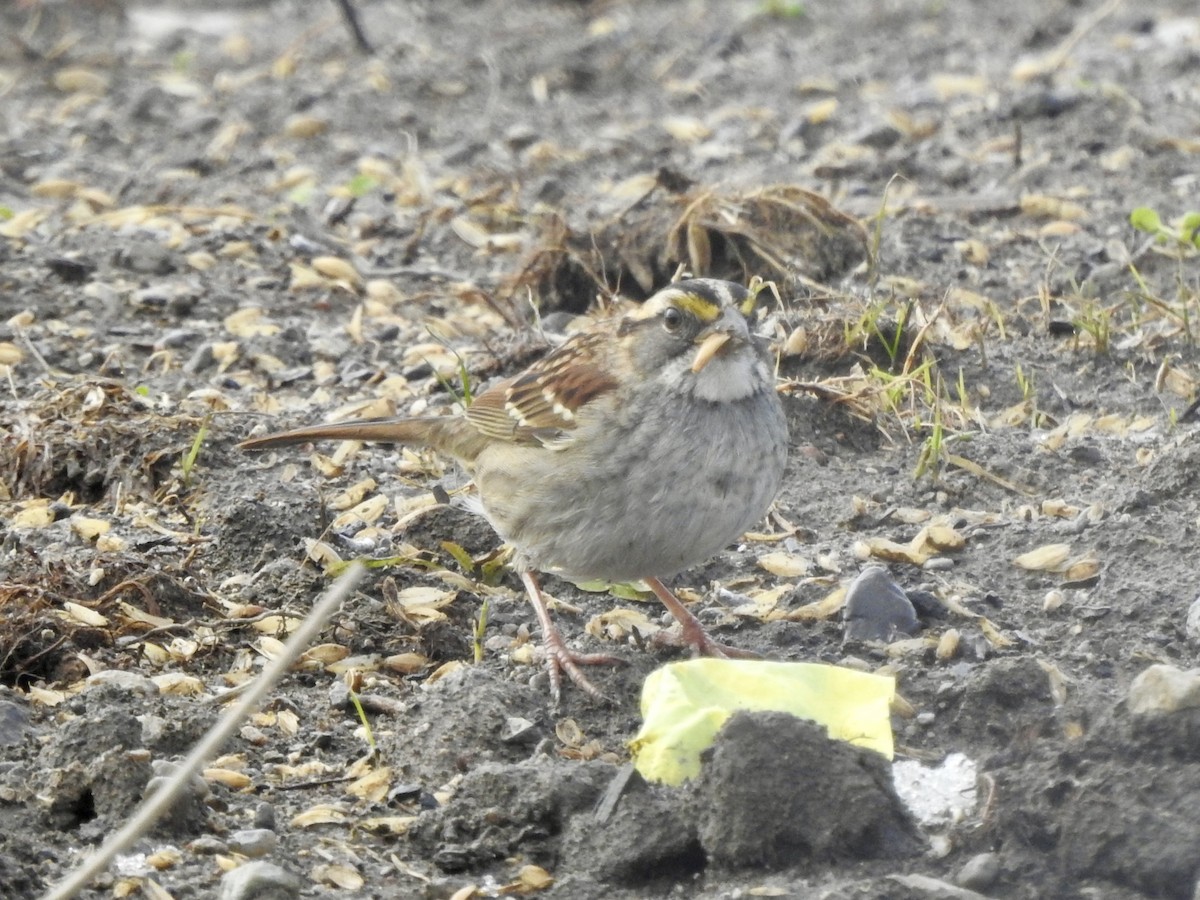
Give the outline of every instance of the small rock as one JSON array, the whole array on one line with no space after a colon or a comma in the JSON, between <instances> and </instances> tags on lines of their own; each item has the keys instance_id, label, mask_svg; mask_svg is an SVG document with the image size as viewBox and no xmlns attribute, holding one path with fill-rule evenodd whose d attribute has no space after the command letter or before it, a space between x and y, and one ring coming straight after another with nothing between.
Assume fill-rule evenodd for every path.
<instances>
[{"instance_id":1,"label":"small rock","mask_svg":"<svg viewBox=\"0 0 1200 900\"><path fill-rule=\"evenodd\" d=\"M186 844L186 849L190 852L197 855L209 855L226 854L230 848L220 839L212 835L204 835Z\"/></svg>"},{"instance_id":2,"label":"small rock","mask_svg":"<svg viewBox=\"0 0 1200 900\"><path fill-rule=\"evenodd\" d=\"M336 679L329 685L329 704L334 709L348 709L353 705L350 697L351 693L349 686L344 683L341 679Z\"/></svg>"},{"instance_id":3,"label":"small rock","mask_svg":"<svg viewBox=\"0 0 1200 900\"><path fill-rule=\"evenodd\" d=\"M241 728L239 734L242 739L253 746L260 747L267 745L271 740L264 731L253 725L246 725Z\"/></svg>"},{"instance_id":4,"label":"small rock","mask_svg":"<svg viewBox=\"0 0 1200 900\"><path fill-rule=\"evenodd\" d=\"M4 701L0 703L0 747L15 744L21 741L29 727L29 713L25 707L12 702Z\"/></svg>"},{"instance_id":5,"label":"small rock","mask_svg":"<svg viewBox=\"0 0 1200 900\"><path fill-rule=\"evenodd\" d=\"M906 897L917 898L927 898L927 900L989 900L985 895L969 889L956 886L936 878L919 874L893 875L889 879L907 890Z\"/></svg>"},{"instance_id":6,"label":"small rock","mask_svg":"<svg viewBox=\"0 0 1200 900\"><path fill-rule=\"evenodd\" d=\"M141 741L144 746L152 746L162 739L167 730L168 722L164 717L151 714L144 714L136 717L141 727Z\"/></svg>"},{"instance_id":7,"label":"small rock","mask_svg":"<svg viewBox=\"0 0 1200 900\"><path fill-rule=\"evenodd\" d=\"M87 677L85 684L88 689L105 686L112 687L133 694L139 694L145 696L153 696L159 694L159 689L156 683L149 678L136 672L120 670L104 670Z\"/></svg>"},{"instance_id":8,"label":"small rock","mask_svg":"<svg viewBox=\"0 0 1200 900\"><path fill-rule=\"evenodd\" d=\"M291 248L304 255L317 256L332 253L332 248L324 242L300 233L294 233L288 238L288 243Z\"/></svg>"},{"instance_id":9,"label":"small rock","mask_svg":"<svg viewBox=\"0 0 1200 900\"><path fill-rule=\"evenodd\" d=\"M164 332L155 342L155 349L168 348L180 348L201 338L201 332L190 328L177 328Z\"/></svg>"},{"instance_id":10,"label":"small rock","mask_svg":"<svg viewBox=\"0 0 1200 900\"><path fill-rule=\"evenodd\" d=\"M270 803L265 801L260 803L256 806L253 820L254 828L275 830L276 826L276 820L275 807Z\"/></svg>"},{"instance_id":11,"label":"small rock","mask_svg":"<svg viewBox=\"0 0 1200 900\"><path fill-rule=\"evenodd\" d=\"M115 312L121 303L121 295L113 285L103 282L92 282L85 286L81 292L87 299L99 301L92 306L104 307L109 312Z\"/></svg>"},{"instance_id":12,"label":"small rock","mask_svg":"<svg viewBox=\"0 0 1200 900\"><path fill-rule=\"evenodd\" d=\"M268 854L278 844L278 838L275 832L269 829L261 828L237 830L227 837L227 844L231 850L251 858L260 858Z\"/></svg>"},{"instance_id":13,"label":"small rock","mask_svg":"<svg viewBox=\"0 0 1200 900\"><path fill-rule=\"evenodd\" d=\"M173 251L163 245L149 241L131 241L116 255L116 263L121 266L134 272L151 275L165 275L174 271L176 267Z\"/></svg>"},{"instance_id":14,"label":"small rock","mask_svg":"<svg viewBox=\"0 0 1200 900\"><path fill-rule=\"evenodd\" d=\"M906 596L913 606L919 618L923 621L931 619L949 619L949 608L936 595L926 590L917 589L905 591Z\"/></svg>"},{"instance_id":15,"label":"small rock","mask_svg":"<svg viewBox=\"0 0 1200 900\"><path fill-rule=\"evenodd\" d=\"M507 717L500 736L502 742L508 744L528 744L536 742L540 736L540 732L534 722L521 717Z\"/></svg>"},{"instance_id":16,"label":"small rock","mask_svg":"<svg viewBox=\"0 0 1200 900\"><path fill-rule=\"evenodd\" d=\"M878 150L885 150L891 148L903 138L903 134L895 126L885 122L871 124L851 137L850 142L871 147Z\"/></svg>"},{"instance_id":17,"label":"small rock","mask_svg":"<svg viewBox=\"0 0 1200 900\"><path fill-rule=\"evenodd\" d=\"M291 900L299 895L305 883L299 876L275 864L262 861L254 861L227 872L221 879L220 900Z\"/></svg>"},{"instance_id":18,"label":"small rock","mask_svg":"<svg viewBox=\"0 0 1200 900\"><path fill-rule=\"evenodd\" d=\"M1127 697L1127 707L1131 713L1142 715L1165 714L1188 708L1200 707L1200 669L1183 670L1171 665L1160 664L1151 666L1136 677L1130 687Z\"/></svg>"},{"instance_id":19,"label":"small rock","mask_svg":"<svg viewBox=\"0 0 1200 900\"><path fill-rule=\"evenodd\" d=\"M1185 626L1186 633L1190 641L1196 644L1200 644L1200 598L1197 598L1191 605L1188 610Z\"/></svg>"},{"instance_id":20,"label":"small rock","mask_svg":"<svg viewBox=\"0 0 1200 900\"><path fill-rule=\"evenodd\" d=\"M1081 102L1082 94L1075 91L1052 90L1039 87L1021 93L1012 105L1011 114L1014 118L1030 120L1041 118L1055 118L1072 109Z\"/></svg>"},{"instance_id":21,"label":"small rock","mask_svg":"<svg viewBox=\"0 0 1200 900\"><path fill-rule=\"evenodd\" d=\"M188 787L178 794L160 821L160 826L166 833L182 835L193 833L203 826L207 810L206 802L211 793L208 783L198 773L189 778ZM156 759L151 762L152 777L146 783L143 796L150 797L165 784L176 780L179 764L166 760Z\"/></svg>"},{"instance_id":22,"label":"small rock","mask_svg":"<svg viewBox=\"0 0 1200 900\"><path fill-rule=\"evenodd\" d=\"M79 284L84 282L96 271L96 265L90 260L75 257L59 256L53 256L46 259L46 264L50 271L64 281L71 284Z\"/></svg>"},{"instance_id":23,"label":"small rock","mask_svg":"<svg viewBox=\"0 0 1200 900\"><path fill-rule=\"evenodd\" d=\"M541 136L539 131L528 123L517 123L507 129L504 136L504 141L512 151L518 152L528 147L537 141Z\"/></svg>"},{"instance_id":24,"label":"small rock","mask_svg":"<svg viewBox=\"0 0 1200 900\"><path fill-rule=\"evenodd\" d=\"M903 590L882 566L869 566L853 581L848 589L844 612L845 626L844 638L848 640L883 641L894 640L898 634L912 634L919 628L919 622L913 605Z\"/></svg>"},{"instance_id":25,"label":"small rock","mask_svg":"<svg viewBox=\"0 0 1200 900\"><path fill-rule=\"evenodd\" d=\"M1043 612L1048 614L1053 613L1062 607L1065 602L1066 597L1063 591L1056 589L1052 589L1046 593L1043 599Z\"/></svg>"},{"instance_id":26,"label":"small rock","mask_svg":"<svg viewBox=\"0 0 1200 900\"><path fill-rule=\"evenodd\" d=\"M422 786L417 783L400 783L393 786L389 791L387 797L387 801L389 805L414 800L420 800L422 793Z\"/></svg>"},{"instance_id":27,"label":"small rock","mask_svg":"<svg viewBox=\"0 0 1200 900\"><path fill-rule=\"evenodd\" d=\"M179 319L189 316L199 301L197 294L188 292L180 292L173 295L168 301L166 310Z\"/></svg>"},{"instance_id":28,"label":"small rock","mask_svg":"<svg viewBox=\"0 0 1200 900\"><path fill-rule=\"evenodd\" d=\"M165 284L156 284L134 291L131 301L135 307L154 309L160 309L165 308L174 292L172 286Z\"/></svg>"},{"instance_id":29,"label":"small rock","mask_svg":"<svg viewBox=\"0 0 1200 900\"><path fill-rule=\"evenodd\" d=\"M962 887L973 890L984 891L993 885L999 877L1001 869L999 853L981 853L971 858L959 871L955 878L955 882Z\"/></svg>"}]
</instances>

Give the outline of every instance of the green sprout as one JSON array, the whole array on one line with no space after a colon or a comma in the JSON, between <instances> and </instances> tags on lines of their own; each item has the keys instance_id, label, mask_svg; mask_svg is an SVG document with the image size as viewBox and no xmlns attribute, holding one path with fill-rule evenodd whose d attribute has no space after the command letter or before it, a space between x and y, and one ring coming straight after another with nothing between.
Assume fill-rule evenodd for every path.
<instances>
[{"instance_id":1,"label":"green sprout","mask_svg":"<svg viewBox=\"0 0 1200 900\"><path fill-rule=\"evenodd\" d=\"M797 0L760 0L760 12L767 17L779 19L804 17L807 13L804 3Z\"/></svg>"},{"instance_id":2,"label":"green sprout","mask_svg":"<svg viewBox=\"0 0 1200 900\"><path fill-rule=\"evenodd\" d=\"M452 541L441 541L441 547L455 560L466 575L470 576L474 574L477 568L476 564L468 552L460 545Z\"/></svg>"},{"instance_id":3,"label":"green sprout","mask_svg":"<svg viewBox=\"0 0 1200 900\"><path fill-rule=\"evenodd\" d=\"M965 415L969 415L971 408L969 393L965 383L964 370L960 367L958 370L958 376L956 384L956 388L959 404Z\"/></svg>"},{"instance_id":4,"label":"green sprout","mask_svg":"<svg viewBox=\"0 0 1200 900\"><path fill-rule=\"evenodd\" d=\"M936 481L945 455L945 427L942 419L939 400L935 405L933 418L930 423L930 432L927 438L922 442L913 476L914 480L920 479L923 475L928 474L932 480Z\"/></svg>"},{"instance_id":5,"label":"green sprout","mask_svg":"<svg viewBox=\"0 0 1200 900\"><path fill-rule=\"evenodd\" d=\"M207 436L212 415L211 410L203 419L190 448L184 455L181 461L181 470L184 487L191 487L191 476L195 466L203 443Z\"/></svg>"},{"instance_id":6,"label":"green sprout","mask_svg":"<svg viewBox=\"0 0 1200 900\"><path fill-rule=\"evenodd\" d=\"M346 187L349 194L353 197L360 198L366 195L379 186L379 181L375 178L367 174L359 173L352 177Z\"/></svg>"},{"instance_id":7,"label":"green sprout","mask_svg":"<svg viewBox=\"0 0 1200 900\"><path fill-rule=\"evenodd\" d=\"M1135 229L1155 236L1160 242L1177 244L1181 249L1200 250L1200 211L1190 211L1184 214L1176 227L1165 225L1157 211L1150 207L1136 207L1130 214L1130 223Z\"/></svg>"},{"instance_id":8,"label":"green sprout","mask_svg":"<svg viewBox=\"0 0 1200 900\"><path fill-rule=\"evenodd\" d=\"M1092 338L1096 354L1101 355L1107 353L1110 347L1112 324L1112 310L1105 307L1094 301L1088 301L1073 323L1077 329L1086 333Z\"/></svg>"},{"instance_id":9,"label":"green sprout","mask_svg":"<svg viewBox=\"0 0 1200 900\"><path fill-rule=\"evenodd\" d=\"M488 598L484 598L478 615L475 621L473 631L473 655L474 661L477 665L483 661L484 649L483 641L488 622L489 606Z\"/></svg>"},{"instance_id":10,"label":"green sprout","mask_svg":"<svg viewBox=\"0 0 1200 900\"><path fill-rule=\"evenodd\" d=\"M1018 387L1023 401L1028 401L1034 396L1034 388L1032 378L1027 377L1020 363L1017 363L1015 369L1015 375Z\"/></svg>"},{"instance_id":11,"label":"green sprout","mask_svg":"<svg viewBox=\"0 0 1200 900\"><path fill-rule=\"evenodd\" d=\"M869 345L872 340L877 341L887 355L890 367L894 369L899 359L905 332L905 324L911 312L911 303L900 307L896 322L884 321L883 317L890 304L886 301L876 301L867 306L857 322L847 321L844 326L844 340L847 347L857 344L861 341L865 345Z\"/></svg>"},{"instance_id":12,"label":"green sprout","mask_svg":"<svg viewBox=\"0 0 1200 900\"><path fill-rule=\"evenodd\" d=\"M900 175L893 175L885 185L881 196L879 209L874 218L867 258L867 284L872 295L878 282L881 269L880 264L882 237L884 221L887 215L887 199L892 185Z\"/></svg>"},{"instance_id":13,"label":"green sprout","mask_svg":"<svg viewBox=\"0 0 1200 900\"><path fill-rule=\"evenodd\" d=\"M356 691L351 688L349 694L351 701L354 706L360 721L362 723L371 755L374 756L377 752L377 748L370 723L360 699Z\"/></svg>"},{"instance_id":14,"label":"green sprout","mask_svg":"<svg viewBox=\"0 0 1200 900\"><path fill-rule=\"evenodd\" d=\"M450 381L431 365L436 379L445 391L455 398L458 403L465 409L470 407L473 402L473 393L470 376L464 358L455 350L451 349L458 363L458 377L461 387L461 391L454 386Z\"/></svg>"}]
</instances>

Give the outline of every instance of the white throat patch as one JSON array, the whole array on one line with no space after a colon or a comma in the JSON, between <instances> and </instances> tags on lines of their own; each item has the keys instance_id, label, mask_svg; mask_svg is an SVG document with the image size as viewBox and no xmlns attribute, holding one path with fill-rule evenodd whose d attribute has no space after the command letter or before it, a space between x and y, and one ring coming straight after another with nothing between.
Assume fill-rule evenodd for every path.
<instances>
[{"instance_id":1,"label":"white throat patch","mask_svg":"<svg viewBox=\"0 0 1200 900\"><path fill-rule=\"evenodd\" d=\"M712 402L728 402L746 398L755 392L757 386L766 378L766 372L756 372L756 368L762 366L762 362L752 353L740 352L714 358L696 375L694 395L700 399Z\"/></svg>"}]
</instances>

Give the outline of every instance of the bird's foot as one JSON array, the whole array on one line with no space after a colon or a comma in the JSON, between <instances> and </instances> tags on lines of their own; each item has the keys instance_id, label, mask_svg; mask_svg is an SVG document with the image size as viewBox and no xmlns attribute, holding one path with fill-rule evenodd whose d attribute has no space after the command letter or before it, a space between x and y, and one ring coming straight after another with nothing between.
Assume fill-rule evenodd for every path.
<instances>
[{"instance_id":1,"label":"bird's foot","mask_svg":"<svg viewBox=\"0 0 1200 900\"><path fill-rule=\"evenodd\" d=\"M647 578L646 582L658 598L677 620L680 626L679 633L665 631L657 633L652 640L652 644L662 646L685 646L690 647L694 656L709 656L719 658L732 658L753 659L762 658L757 653L717 642L710 637L699 620L661 581L655 578Z\"/></svg>"},{"instance_id":2,"label":"bird's foot","mask_svg":"<svg viewBox=\"0 0 1200 900\"><path fill-rule=\"evenodd\" d=\"M650 641L651 645L657 647L688 647L694 657L705 656L724 659L760 659L761 655L752 651L719 642L713 639L697 621L694 629L682 624L679 630L672 629L657 632Z\"/></svg>"},{"instance_id":3,"label":"bird's foot","mask_svg":"<svg viewBox=\"0 0 1200 900\"><path fill-rule=\"evenodd\" d=\"M613 702L585 676L580 667L586 665L624 664L620 657L602 653L578 653L569 649L550 617L541 590L533 573L526 570L520 574L543 633L543 644L546 656L546 667L550 680L553 703L557 706L561 700L562 678L564 673L574 683L595 699L608 703Z\"/></svg>"},{"instance_id":4,"label":"bird's foot","mask_svg":"<svg viewBox=\"0 0 1200 900\"><path fill-rule=\"evenodd\" d=\"M576 685L593 698L605 703L612 703L611 699L596 687L586 676L580 667L587 665L615 665L624 664L624 660L614 655L602 653L579 653L569 649L557 629L552 627L544 636L543 640L546 656L546 666L551 684L551 694L556 706L561 699L562 679L564 674Z\"/></svg>"}]
</instances>

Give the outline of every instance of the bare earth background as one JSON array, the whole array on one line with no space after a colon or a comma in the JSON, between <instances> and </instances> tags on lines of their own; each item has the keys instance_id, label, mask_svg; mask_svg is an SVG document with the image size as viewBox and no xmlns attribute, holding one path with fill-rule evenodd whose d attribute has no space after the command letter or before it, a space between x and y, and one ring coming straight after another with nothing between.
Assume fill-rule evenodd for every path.
<instances>
[{"instance_id":1,"label":"bare earth background","mask_svg":"<svg viewBox=\"0 0 1200 900\"><path fill-rule=\"evenodd\" d=\"M1169 222L1200 205L1200 22L1194 2L808 2L358 2L374 56L359 55L333 4L6 3L0 18L0 897L35 897L132 812L151 776L190 747L217 715L214 695L246 679L323 587L334 558L383 559L309 657L188 799L88 896L214 897L238 854L274 862L280 896L441 897L541 889L552 897L1193 897L1200 869L1200 709L1131 711L1129 685L1151 665L1197 666L1195 534L1200 515L1195 428L1200 262L1195 251L1132 229L1130 210L1149 205ZM552 710L526 605L486 525L434 496L463 486L439 459L388 448L246 457L232 447L252 429L348 415L449 409L464 363L475 387L529 362L608 286L638 300L682 263L730 277L774 278L785 303L771 318L792 432L792 463L772 517L751 538L677 581L721 639L777 659L837 662L896 674L898 757L934 765L959 752L978 765L976 805L914 838L874 784L880 763L771 719L728 739L702 786L674 792L629 784L602 816L594 808L625 763L643 678L671 656L632 640L662 624L659 607L547 580L568 640L630 660L591 674L616 702L606 707L573 690ZM835 592L873 557L920 600L923 631L893 644L845 644ZM354 667L378 751L373 759L341 674Z\"/></svg>"}]
</instances>

